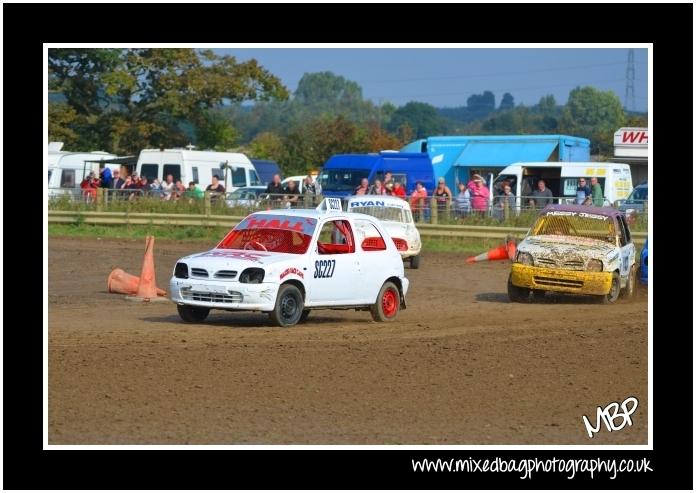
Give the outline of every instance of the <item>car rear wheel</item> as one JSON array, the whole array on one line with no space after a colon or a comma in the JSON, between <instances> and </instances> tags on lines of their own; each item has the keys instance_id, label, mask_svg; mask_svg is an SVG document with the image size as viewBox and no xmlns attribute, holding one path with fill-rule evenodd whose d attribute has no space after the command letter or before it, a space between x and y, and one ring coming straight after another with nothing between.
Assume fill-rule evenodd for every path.
<instances>
[{"instance_id":1,"label":"car rear wheel","mask_svg":"<svg viewBox=\"0 0 696 493\"><path fill-rule=\"evenodd\" d=\"M295 286L291 284L285 284L280 287L277 295L275 307L269 314L271 320L274 324L282 327L296 325L299 321L303 314L303 299L301 291Z\"/></svg>"},{"instance_id":2,"label":"car rear wheel","mask_svg":"<svg viewBox=\"0 0 696 493\"><path fill-rule=\"evenodd\" d=\"M413 269L417 269L419 268L420 260L420 254L410 257L410 268Z\"/></svg>"},{"instance_id":3,"label":"car rear wheel","mask_svg":"<svg viewBox=\"0 0 696 493\"><path fill-rule=\"evenodd\" d=\"M395 320L400 308L400 294L396 285L392 282L389 281L384 283L379 293L375 304L371 305L370 309L373 320L379 322L389 322Z\"/></svg>"},{"instance_id":4,"label":"car rear wheel","mask_svg":"<svg viewBox=\"0 0 696 493\"><path fill-rule=\"evenodd\" d=\"M508 280L507 286L508 296L511 302L517 302L521 303L529 301L530 295L531 290L527 288L515 286L512 282L512 276L510 273Z\"/></svg>"},{"instance_id":5,"label":"car rear wheel","mask_svg":"<svg viewBox=\"0 0 696 493\"><path fill-rule=\"evenodd\" d=\"M209 308L197 307L186 305L177 305L177 309L180 316L185 322L193 323L200 322L204 321L207 317L209 313L210 309Z\"/></svg>"},{"instance_id":6,"label":"car rear wheel","mask_svg":"<svg viewBox=\"0 0 696 493\"><path fill-rule=\"evenodd\" d=\"M598 301L603 304L609 304L613 303L618 299L620 292L620 278L618 272L614 272L612 275L611 286L609 291L607 294L598 296Z\"/></svg>"}]
</instances>

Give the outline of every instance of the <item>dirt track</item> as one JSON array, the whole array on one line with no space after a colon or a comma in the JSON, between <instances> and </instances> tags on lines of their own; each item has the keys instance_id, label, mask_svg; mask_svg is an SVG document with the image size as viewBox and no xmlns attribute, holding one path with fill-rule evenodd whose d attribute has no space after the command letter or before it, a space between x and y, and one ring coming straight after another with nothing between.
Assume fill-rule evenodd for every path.
<instances>
[{"instance_id":1,"label":"dirt track","mask_svg":"<svg viewBox=\"0 0 696 493\"><path fill-rule=\"evenodd\" d=\"M272 328L263 314L213 312L203 325L182 324L173 304L142 305L124 301L122 296L106 293L106 277L113 266L138 275L145 241L50 238L49 243L49 443L161 444L165 443L230 444L647 444L647 297L641 289L636 300L611 306L595 305L582 298L552 297L534 304L509 304L504 288L510 264L499 262L465 265L460 254L424 254L420 270L406 270L412 285L408 307L394 324L375 324L367 312L341 311L313 312L306 324L287 329ZM631 396L641 400L631 426L611 433L604 428L590 441L581 420L584 413L594 422L596 408ZM176 258L211 247L207 244L157 241L155 248L158 284L165 289Z\"/></svg>"}]
</instances>

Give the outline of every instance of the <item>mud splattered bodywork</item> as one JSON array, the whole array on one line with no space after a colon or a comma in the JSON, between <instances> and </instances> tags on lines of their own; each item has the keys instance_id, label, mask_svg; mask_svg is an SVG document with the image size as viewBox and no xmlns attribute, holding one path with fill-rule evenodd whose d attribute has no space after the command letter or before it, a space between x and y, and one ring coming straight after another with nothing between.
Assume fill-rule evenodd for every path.
<instances>
[{"instance_id":1,"label":"mud splattered bodywork","mask_svg":"<svg viewBox=\"0 0 696 493\"><path fill-rule=\"evenodd\" d=\"M518 246L509 281L514 287L532 290L594 295L607 295L615 288L626 288L632 280L630 275L635 275L635 248L630 239L630 233L623 217L612 209L583 207L568 205L552 205L542 211L526 237ZM619 286L611 286L616 273L619 280Z\"/></svg>"}]
</instances>

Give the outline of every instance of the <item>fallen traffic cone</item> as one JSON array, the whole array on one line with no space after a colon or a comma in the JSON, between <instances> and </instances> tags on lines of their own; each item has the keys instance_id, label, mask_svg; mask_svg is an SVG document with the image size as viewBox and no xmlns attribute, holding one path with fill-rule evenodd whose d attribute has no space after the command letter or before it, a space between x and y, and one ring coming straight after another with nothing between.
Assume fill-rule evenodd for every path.
<instances>
[{"instance_id":1,"label":"fallen traffic cone","mask_svg":"<svg viewBox=\"0 0 696 493\"><path fill-rule=\"evenodd\" d=\"M108 277L107 284L108 292L130 295L136 295L140 281L139 277L128 273L119 268L115 268ZM157 287L157 296L166 296L166 291Z\"/></svg>"},{"instance_id":2,"label":"fallen traffic cone","mask_svg":"<svg viewBox=\"0 0 696 493\"><path fill-rule=\"evenodd\" d=\"M503 260L512 260L516 253L516 241L514 238L508 237L506 243L479 255L467 257L466 263L473 263L482 261Z\"/></svg>"},{"instance_id":3,"label":"fallen traffic cone","mask_svg":"<svg viewBox=\"0 0 696 493\"><path fill-rule=\"evenodd\" d=\"M507 247L508 259L513 260L516 254L516 251L517 239L511 236L507 236Z\"/></svg>"}]
</instances>

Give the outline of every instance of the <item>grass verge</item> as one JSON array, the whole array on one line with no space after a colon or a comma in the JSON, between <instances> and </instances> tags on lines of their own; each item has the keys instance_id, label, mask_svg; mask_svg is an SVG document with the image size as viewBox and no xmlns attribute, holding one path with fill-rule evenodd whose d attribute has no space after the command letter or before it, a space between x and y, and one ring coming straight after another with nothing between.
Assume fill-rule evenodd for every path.
<instances>
[{"instance_id":1,"label":"grass verge","mask_svg":"<svg viewBox=\"0 0 696 493\"><path fill-rule=\"evenodd\" d=\"M107 226L84 224L63 224L49 223L48 228L49 237L54 236L94 237L109 238L144 239L146 235L154 235L159 238L187 241L208 241L216 242L222 239L229 229L217 227L155 226L140 225L122 226ZM450 252L471 255L482 253L503 243L502 239L457 238L439 237L422 237L422 251L427 252ZM638 256L642 248L642 242L636 242L636 249Z\"/></svg>"}]
</instances>

